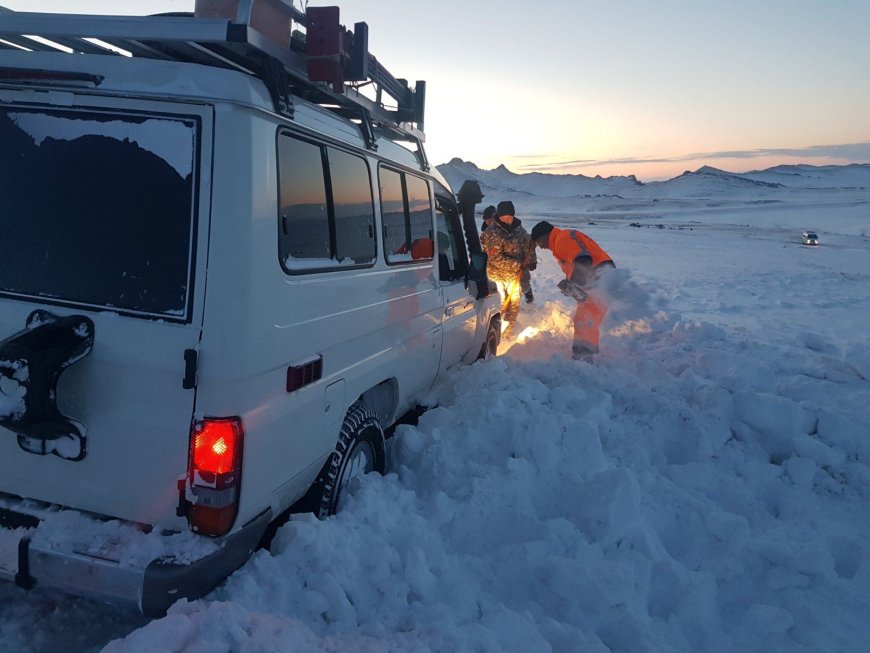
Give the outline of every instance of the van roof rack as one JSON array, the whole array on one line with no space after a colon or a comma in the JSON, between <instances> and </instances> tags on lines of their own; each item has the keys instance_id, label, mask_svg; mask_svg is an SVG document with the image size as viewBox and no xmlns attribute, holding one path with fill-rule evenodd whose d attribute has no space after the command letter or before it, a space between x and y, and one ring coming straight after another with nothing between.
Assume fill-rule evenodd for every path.
<instances>
[{"instance_id":1,"label":"van roof rack","mask_svg":"<svg viewBox=\"0 0 870 653\"><path fill-rule=\"evenodd\" d=\"M391 139L415 143L422 167L429 168L422 145L425 97L425 81L417 81L413 91L405 79L397 79L368 52L368 28L365 22L355 24L353 33L339 24L339 7L309 7L303 12L294 6L292 0L238 0L234 3L197 0L196 12L135 16L86 15L16 12L0 6L0 48L138 57L195 63L236 70L262 78L270 91L277 112L293 118L292 94L326 108L359 124L368 148L375 149L375 128L385 132Z\"/></svg>"}]
</instances>

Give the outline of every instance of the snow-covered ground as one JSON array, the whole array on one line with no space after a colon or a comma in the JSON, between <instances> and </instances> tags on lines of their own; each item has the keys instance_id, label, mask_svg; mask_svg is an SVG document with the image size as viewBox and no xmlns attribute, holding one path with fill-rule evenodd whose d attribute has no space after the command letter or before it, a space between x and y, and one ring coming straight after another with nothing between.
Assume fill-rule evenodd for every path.
<instances>
[{"instance_id":1,"label":"snow-covered ground","mask_svg":"<svg viewBox=\"0 0 870 653\"><path fill-rule=\"evenodd\" d=\"M606 180L482 171L457 161L441 169L453 183L474 175L484 183L485 204L511 198L528 229L539 219L580 228L602 243L619 267L604 283L610 306L601 353L594 365L569 360L572 309L555 287L561 274L547 251L532 279L537 301L522 308L519 326L529 336L493 359L453 372L431 395L432 408L415 426L401 425L389 445L389 474L364 478L336 517L321 521L302 515L280 529L271 553L262 551L205 600L175 605L166 618L151 621L80 599L0 586L0 651L237 652L602 652L867 651L870 640L870 242L870 165L835 168L789 167L736 176L707 168L663 183L638 185L630 177ZM808 248L799 243L804 228L816 229L822 245Z\"/></svg>"}]
</instances>

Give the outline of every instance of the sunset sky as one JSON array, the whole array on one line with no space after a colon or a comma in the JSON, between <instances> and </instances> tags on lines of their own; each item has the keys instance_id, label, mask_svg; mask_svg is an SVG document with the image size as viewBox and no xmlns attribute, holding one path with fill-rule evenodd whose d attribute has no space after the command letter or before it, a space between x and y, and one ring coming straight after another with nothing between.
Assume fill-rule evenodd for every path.
<instances>
[{"instance_id":1,"label":"sunset sky","mask_svg":"<svg viewBox=\"0 0 870 653\"><path fill-rule=\"evenodd\" d=\"M340 0L341 22L350 27L359 20L368 22L370 51L397 77L427 80L426 132L428 157L437 164L456 156L488 169L503 164L515 172L577 173L606 176L634 174L643 181L671 177L706 164L737 172L763 168L782 163L837 164L870 162L870 3L866 0L539 0L530 3L499 0L443 0L436 2ZM193 10L193 0L0 0L0 5L16 10L135 14Z\"/></svg>"}]
</instances>

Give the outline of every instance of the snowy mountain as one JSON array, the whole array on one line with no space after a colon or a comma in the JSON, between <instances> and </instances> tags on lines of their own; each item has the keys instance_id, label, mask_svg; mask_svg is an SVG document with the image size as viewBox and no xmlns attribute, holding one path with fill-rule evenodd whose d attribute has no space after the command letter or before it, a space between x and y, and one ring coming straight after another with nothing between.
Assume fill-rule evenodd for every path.
<instances>
[{"instance_id":1,"label":"snowy mountain","mask_svg":"<svg viewBox=\"0 0 870 653\"><path fill-rule=\"evenodd\" d=\"M675 186L688 179L699 191L710 192L727 192L745 190L749 187L770 188L782 188L784 184L756 180L748 178L740 174L729 172L705 165L695 171L687 171L677 177L662 183L666 185Z\"/></svg>"},{"instance_id":2,"label":"snowy mountain","mask_svg":"<svg viewBox=\"0 0 870 653\"><path fill-rule=\"evenodd\" d=\"M559 175L540 173L517 174L502 165L492 170L482 170L473 163L454 158L448 163L436 167L456 189L466 179L473 179L494 192L539 195L551 197L564 197L598 195L603 194L616 195L628 188L642 185L633 175L603 178L569 174Z\"/></svg>"},{"instance_id":3,"label":"snowy mountain","mask_svg":"<svg viewBox=\"0 0 870 653\"><path fill-rule=\"evenodd\" d=\"M592 178L581 175L516 174L501 166L493 170L482 170L472 163L454 159L438 168L456 190L465 179L478 180L485 196L481 207L506 199L512 199L518 208L518 215L529 228L537 219L547 219L557 224L581 220L601 222L616 221L629 223L687 225L702 223L763 226L800 232L805 228L826 229L830 219L836 217L839 229L855 234L870 232L870 213L867 208L867 198L870 193L870 163L842 166L784 166L747 173L733 173L706 166L665 181L642 183L631 177Z\"/></svg>"},{"instance_id":4,"label":"snowy mountain","mask_svg":"<svg viewBox=\"0 0 870 653\"><path fill-rule=\"evenodd\" d=\"M774 183L793 188L838 188L867 189L870 185L870 164L853 164L844 166L826 166L792 165L776 166L765 170L748 172L740 175L745 178Z\"/></svg>"},{"instance_id":5,"label":"snowy mountain","mask_svg":"<svg viewBox=\"0 0 870 653\"><path fill-rule=\"evenodd\" d=\"M761 189L782 190L794 189L815 190L829 189L866 191L870 186L870 164L854 164L846 166L829 166L791 165L744 173L732 173L706 165L694 171L687 171L677 177L665 181L642 183L633 176L618 176L605 178L566 174L558 175L539 173L517 174L502 165L492 170L479 169L474 163L455 158L437 168L456 189L466 179L473 179L495 194L527 194L555 198L610 196L635 197L667 197L676 196L699 197L753 193Z\"/></svg>"}]
</instances>

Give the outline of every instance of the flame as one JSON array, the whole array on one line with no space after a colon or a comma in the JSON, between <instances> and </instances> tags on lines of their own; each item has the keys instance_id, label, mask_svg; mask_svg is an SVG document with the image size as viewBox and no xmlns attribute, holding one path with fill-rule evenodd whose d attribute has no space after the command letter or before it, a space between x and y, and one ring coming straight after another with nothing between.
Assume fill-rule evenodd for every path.
<instances>
[{"instance_id":1,"label":"flame","mask_svg":"<svg viewBox=\"0 0 870 653\"><path fill-rule=\"evenodd\" d=\"M539 334L541 330L539 328L532 326L527 327L518 335L516 339L518 343L521 343L533 338Z\"/></svg>"}]
</instances>

